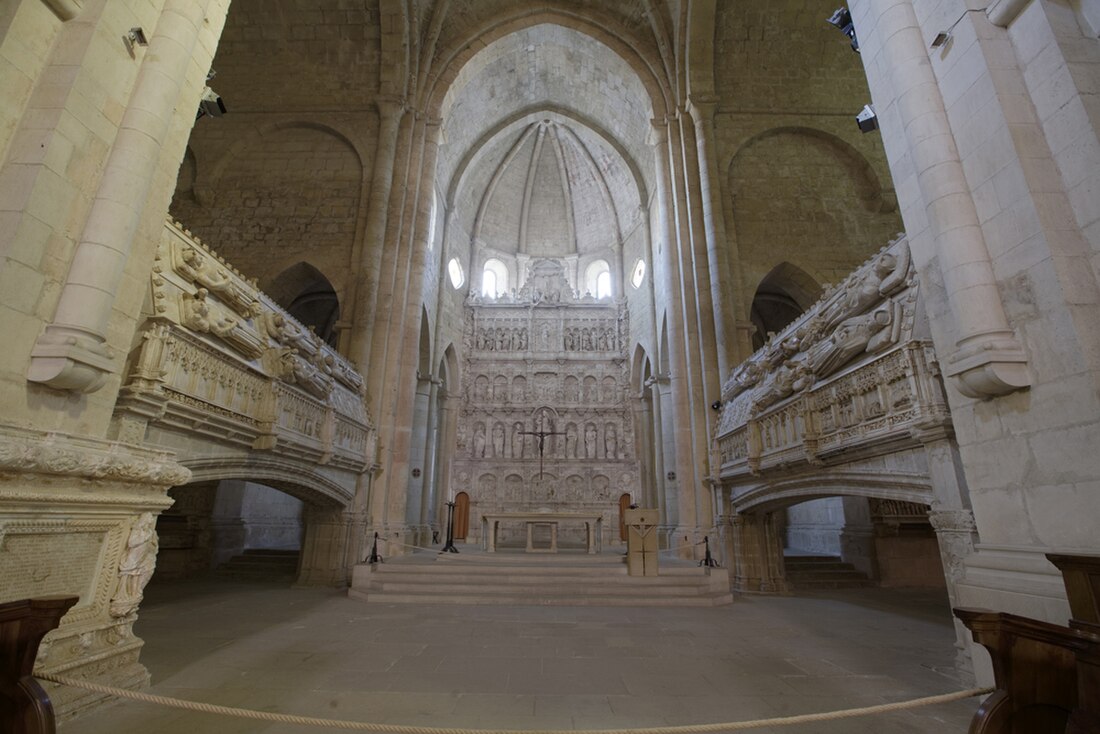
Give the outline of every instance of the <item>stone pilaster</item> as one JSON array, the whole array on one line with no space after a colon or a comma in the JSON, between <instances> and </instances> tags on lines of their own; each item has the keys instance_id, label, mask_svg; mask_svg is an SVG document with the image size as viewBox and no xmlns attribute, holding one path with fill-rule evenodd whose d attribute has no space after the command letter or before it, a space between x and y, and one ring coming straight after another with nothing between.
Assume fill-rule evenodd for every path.
<instances>
[{"instance_id":1,"label":"stone pilaster","mask_svg":"<svg viewBox=\"0 0 1100 734\"><path fill-rule=\"evenodd\" d=\"M959 606L957 587L965 578L965 560L974 553L978 537L974 515L969 509L949 509L934 505L929 514L929 520L936 534L947 585L949 600L952 607ZM973 666L969 649L970 636L965 627L958 619L954 619L956 634L956 666L959 672L969 677L973 675Z\"/></svg>"}]
</instances>

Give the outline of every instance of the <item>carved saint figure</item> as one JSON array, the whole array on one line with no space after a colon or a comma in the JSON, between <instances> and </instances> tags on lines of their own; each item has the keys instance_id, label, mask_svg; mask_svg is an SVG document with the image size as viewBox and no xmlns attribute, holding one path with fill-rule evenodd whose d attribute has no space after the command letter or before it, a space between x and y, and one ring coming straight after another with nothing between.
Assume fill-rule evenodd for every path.
<instances>
[{"instance_id":1,"label":"carved saint figure","mask_svg":"<svg viewBox=\"0 0 1100 734\"><path fill-rule=\"evenodd\" d=\"M143 590L153 574L158 547L154 516L149 511L141 514L132 526L118 569L119 577L115 593L110 603L110 615L117 617L124 617L136 611L143 597Z\"/></svg>"},{"instance_id":2,"label":"carved saint figure","mask_svg":"<svg viewBox=\"0 0 1100 734\"><path fill-rule=\"evenodd\" d=\"M611 460L618 459L617 434L617 430L615 424L608 423L605 428L605 436L604 440L605 448L605 458Z\"/></svg>"},{"instance_id":3,"label":"carved saint figure","mask_svg":"<svg viewBox=\"0 0 1100 734\"><path fill-rule=\"evenodd\" d=\"M596 426L592 423L586 424L584 438L585 458L590 459L595 459L597 450L597 431Z\"/></svg>"},{"instance_id":4,"label":"carved saint figure","mask_svg":"<svg viewBox=\"0 0 1100 734\"><path fill-rule=\"evenodd\" d=\"M505 433L503 424L498 422L494 425L492 435L493 455L496 457L504 457Z\"/></svg>"},{"instance_id":5,"label":"carved saint figure","mask_svg":"<svg viewBox=\"0 0 1100 734\"><path fill-rule=\"evenodd\" d=\"M484 423L480 422L476 424L473 440L473 458L484 458L486 454L486 439Z\"/></svg>"},{"instance_id":6,"label":"carved saint figure","mask_svg":"<svg viewBox=\"0 0 1100 734\"><path fill-rule=\"evenodd\" d=\"M576 423L568 423L566 427L565 450L565 459L572 459L578 458L577 453L577 446L578 436Z\"/></svg>"},{"instance_id":7,"label":"carved saint figure","mask_svg":"<svg viewBox=\"0 0 1100 734\"><path fill-rule=\"evenodd\" d=\"M524 426L522 422L515 422L513 425L511 439L511 457L514 459L523 459L525 451L525 438L523 434Z\"/></svg>"}]
</instances>

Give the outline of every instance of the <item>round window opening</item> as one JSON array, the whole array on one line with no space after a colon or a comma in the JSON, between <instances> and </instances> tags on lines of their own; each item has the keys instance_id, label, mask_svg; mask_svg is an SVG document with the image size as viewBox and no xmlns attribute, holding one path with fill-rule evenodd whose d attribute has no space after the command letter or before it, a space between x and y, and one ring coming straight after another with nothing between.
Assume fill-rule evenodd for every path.
<instances>
[{"instance_id":1,"label":"round window opening","mask_svg":"<svg viewBox=\"0 0 1100 734\"><path fill-rule=\"evenodd\" d=\"M447 265L449 277L453 287L456 289L460 288L464 282L464 274L461 264L457 258L452 258Z\"/></svg>"}]
</instances>

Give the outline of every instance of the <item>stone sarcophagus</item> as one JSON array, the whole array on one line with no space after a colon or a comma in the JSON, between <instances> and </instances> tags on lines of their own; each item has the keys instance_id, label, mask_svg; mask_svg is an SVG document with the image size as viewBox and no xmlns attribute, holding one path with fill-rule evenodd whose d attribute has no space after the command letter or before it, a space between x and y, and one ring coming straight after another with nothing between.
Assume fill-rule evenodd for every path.
<instances>
[{"instance_id":1,"label":"stone sarcophagus","mask_svg":"<svg viewBox=\"0 0 1100 734\"><path fill-rule=\"evenodd\" d=\"M169 220L165 226L150 284L151 310L130 359L128 376L116 407L118 437L131 442L147 441L176 448L191 461L230 464L248 455L248 464L264 463L264 456L293 473L297 464L303 472L323 472L330 481L324 485L336 503L347 504L354 492L356 475L374 463L375 428L363 401L364 379L341 355L302 325L181 226Z\"/></svg>"},{"instance_id":2,"label":"stone sarcophagus","mask_svg":"<svg viewBox=\"0 0 1100 734\"><path fill-rule=\"evenodd\" d=\"M934 352L918 301L918 290L906 240L902 237L885 248L781 332L773 336L765 347L735 369L723 386L721 414L716 431L722 479L756 476L777 470L842 462L862 448L911 441L913 429L948 425L949 419Z\"/></svg>"}]
</instances>

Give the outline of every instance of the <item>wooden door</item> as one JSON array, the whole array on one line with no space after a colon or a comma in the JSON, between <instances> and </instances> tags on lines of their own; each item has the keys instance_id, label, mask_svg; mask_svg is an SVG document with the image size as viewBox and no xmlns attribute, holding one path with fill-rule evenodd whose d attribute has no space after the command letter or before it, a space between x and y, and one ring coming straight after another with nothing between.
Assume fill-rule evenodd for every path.
<instances>
[{"instance_id":1,"label":"wooden door","mask_svg":"<svg viewBox=\"0 0 1100 734\"><path fill-rule=\"evenodd\" d=\"M619 499L619 521L620 539L625 542L627 539L627 527L625 523L625 511L629 509L631 504L631 496L628 494L622 494Z\"/></svg>"},{"instance_id":2,"label":"wooden door","mask_svg":"<svg viewBox=\"0 0 1100 734\"><path fill-rule=\"evenodd\" d=\"M464 540L467 538L469 526L469 509L470 501L467 492L459 492L455 497L454 522L454 540Z\"/></svg>"}]
</instances>

